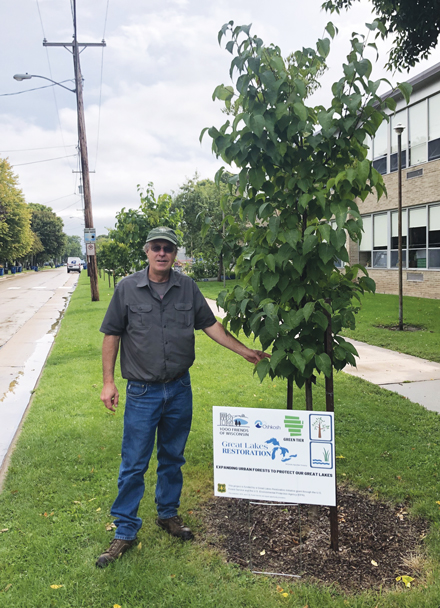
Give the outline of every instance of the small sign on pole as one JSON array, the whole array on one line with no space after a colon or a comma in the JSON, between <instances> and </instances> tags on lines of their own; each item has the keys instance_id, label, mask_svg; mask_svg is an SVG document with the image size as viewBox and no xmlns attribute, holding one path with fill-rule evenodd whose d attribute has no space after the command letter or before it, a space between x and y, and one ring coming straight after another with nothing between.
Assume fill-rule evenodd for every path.
<instances>
[{"instance_id":1,"label":"small sign on pole","mask_svg":"<svg viewBox=\"0 0 440 608\"><path fill-rule=\"evenodd\" d=\"M86 255L89 256L94 256L96 255L96 251L95 247L96 247L94 242L90 243L91 242L87 243L86 244Z\"/></svg>"},{"instance_id":2,"label":"small sign on pole","mask_svg":"<svg viewBox=\"0 0 440 608\"><path fill-rule=\"evenodd\" d=\"M94 228L85 228L84 231L84 241L87 246L87 243L95 243L96 241L96 229Z\"/></svg>"},{"instance_id":3,"label":"small sign on pole","mask_svg":"<svg viewBox=\"0 0 440 608\"><path fill-rule=\"evenodd\" d=\"M256 408L219 407L213 406L214 465L214 488L216 496L286 502L298 504L308 504L336 506L334 427L334 412L328 412L297 410L272 410Z\"/></svg>"}]
</instances>

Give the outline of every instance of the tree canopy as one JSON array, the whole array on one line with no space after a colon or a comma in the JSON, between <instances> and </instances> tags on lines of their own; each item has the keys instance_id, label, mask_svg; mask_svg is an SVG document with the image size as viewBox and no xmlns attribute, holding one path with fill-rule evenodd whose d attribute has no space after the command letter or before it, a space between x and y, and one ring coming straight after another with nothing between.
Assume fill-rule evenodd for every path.
<instances>
[{"instance_id":1,"label":"tree canopy","mask_svg":"<svg viewBox=\"0 0 440 608\"><path fill-rule=\"evenodd\" d=\"M76 235L70 236L66 235L65 240L65 246L63 256L65 259L69 257L78 257L82 258L83 256L81 242L81 237Z\"/></svg>"},{"instance_id":2,"label":"tree canopy","mask_svg":"<svg viewBox=\"0 0 440 608\"><path fill-rule=\"evenodd\" d=\"M145 189L139 185L137 186L141 201L138 209L128 209L122 208L120 212L116 214L116 225L114 229L109 230L109 239L102 242L98 254L98 263L100 267L115 271L117 275L122 276L136 270L140 270L145 267L145 256L143 249L148 234L153 227L165 225L175 230L179 236L183 236L179 228L182 212L173 205L172 197L168 194L161 194L156 198L153 183L150 182Z\"/></svg>"},{"instance_id":3,"label":"tree canopy","mask_svg":"<svg viewBox=\"0 0 440 608\"><path fill-rule=\"evenodd\" d=\"M242 330L259 338L264 349L272 347L272 357L258 363L257 371L261 379L266 375L288 378L299 386L311 381L316 373L331 374L332 365L339 370L349 363L354 364L356 351L340 334L343 327L355 327L356 298L366 290L376 289L365 268L358 265L350 266L346 243L347 237L359 242L362 234L362 220L356 202L357 198L364 200L372 191L381 196L384 191L383 179L367 158L367 136L373 136L383 120L387 119L385 107L395 109L394 99L382 101L377 92L382 81L371 81L372 65L364 56L365 37L355 34L350 41L350 52L343 66L344 76L333 85L331 104L327 106L306 106L307 88L304 83L304 69L314 75L325 63L336 30L330 22L326 28L328 36L317 41L316 49L306 48L296 53L296 68L302 72L295 74L295 65L287 66L278 46L265 44L259 37L250 35L250 26L236 26L231 21L219 31L219 41L230 35L226 48L233 56L230 72L234 86L219 85L212 96L229 104L235 96L242 111L219 128L206 128L213 141L213 151L230 165L234 163L241 171L228 179L233 195L232 209L248 222L248 227L241 240L242 252L237 263L237 270L244 279L244 284L220 295L219 302L227 312L225 320L234 332ZM328 354L325 336L330 322L332 330L332 355ZM347 264L343 271L334 266L340 259ZM409 96L408 85L400 85L403 94Z\"/></svg>"},{"instance_id":4,"label":"tree canopy","mask_svg":"<svg viewBox=\"0 0 440 608\"><path fill-rule=\"evenodd\" d=\"M437 44L440 31L440 0L426 0L422 2L411 0L371 0L378 19L379 34L384 38L390 35L395 35L395 42L389 53L388 68L402 70L413 66L422 59L426 59ZM339 13L341 9L349 9L355 0L328 0L322 5L325 10Z\"/></svg>"},{"instance_id":5,"label":"tree canopy","mask_svg":"<svg viewBox=\"0 0 440 608\"><path fill-rule=\"evenodd\" d=\"M39 264L52 259L62 256L65 248L66 236L63 230L63 220L55 214L52 208L39 204L30 203L29 207L32 213L31 222L32 231L39 237L44 250L36 255L37 261Z\"/></svg>"},{"instance_id":6,"label":"tree canopy","mask_svg":"<svg viewBox=\"0 0 440 608\"><path fill-rule=\"evenodd\" d=\"M22 192L18 187L18 178L13 173L12 168L8 161L4 159L0 159L0 260L3 261L13 262L26 256L31 250L34 244L35 240L31 230L31 211L29 207L26 203Z\"/></svg>"}]
</instances>

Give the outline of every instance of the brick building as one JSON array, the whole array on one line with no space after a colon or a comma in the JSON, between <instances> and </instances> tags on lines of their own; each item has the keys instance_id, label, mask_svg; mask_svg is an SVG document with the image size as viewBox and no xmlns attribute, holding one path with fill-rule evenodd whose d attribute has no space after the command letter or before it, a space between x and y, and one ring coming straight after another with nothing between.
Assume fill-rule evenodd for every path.
<instances>
[{"instance_id":1,"label":"brick building","mask_svg":"<svg viewBox=\"0 0 440 608\"><path fill-rule=\"evenodd\" d=\"M398 181L397 136L393 128L400 123L406 127L402 135L402 203L403 289L404 295L440 298L440 62L434 66L408 81L413 87L410 103L406 104L400 92L392 94L397 103L396 114L391 114L389 122L383 122L370 144L370 157L375 168L383 175L388 194L378 201L376 196L371 195L363 202L359 201L359 209L363 218L364 234L360 245L349 242L350 263L360 263L367 267L370 275L375 280L378 293L398 294L398 261L397 240L398 204L397 193Z\"/></svg>"}]
</instances>

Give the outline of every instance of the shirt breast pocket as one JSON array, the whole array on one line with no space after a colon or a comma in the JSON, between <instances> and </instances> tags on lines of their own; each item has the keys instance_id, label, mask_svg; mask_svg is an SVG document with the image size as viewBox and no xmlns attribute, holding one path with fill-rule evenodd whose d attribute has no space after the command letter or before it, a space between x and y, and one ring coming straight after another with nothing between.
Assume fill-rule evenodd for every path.
<instances>
[{"instance_id":1,"label":"shirt breast pocket","mask_svg":"<svg viewBox=\"0 0 440 608\"><path fill-rule=\"evenodd\" d=\"M130 322L135 326L148 326L151 322L152 314L152 305L146 304L141 305L129 305L130 315Z\"/></svg>"},{"instance_id":2,"label":"shirt breast pocket","mask_svg":"<svg viewBox=\"0 0 440 608\"><path fill-rule=\"evenodd\" d=\"M193 323L193 306L191 302L187 303L174 303L176 321L178 325L183 325L187 327L191 326Z\"/></svg>"}]
</instances>

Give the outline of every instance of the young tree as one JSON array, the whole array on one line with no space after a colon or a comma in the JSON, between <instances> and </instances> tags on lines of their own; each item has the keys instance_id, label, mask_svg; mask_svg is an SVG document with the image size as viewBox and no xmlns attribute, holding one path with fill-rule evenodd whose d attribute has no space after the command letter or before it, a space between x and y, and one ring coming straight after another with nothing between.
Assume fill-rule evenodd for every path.
<instances>
[{"instance_id":1,"label":"young tree","mask_svg":"<svg viewBox=\"0 0 440 608\"><path fill-rule=\"evenodd\" d=\"M228 312L224 322L237 334L241 328L246 335L258 337L264 349L272 348L272 357L259 362L257 371L261 380L267 375L286 378L300 387L306 383L306 397L316 373L332 374L332 366L339 370L349 363L355 364L356 349L339 334L343 327L354 327L357 308L353 301L364 291L374 291L375 287L365 268L358 265L350 266L346 243L347 236L355 241L361 239L362 223L356 202L375 190L379 198L384 191L383 179L367 158L366 135L373 136L386 115L384 103L393 110L395 103L391 98L383 102L377 93L380 82L370 80L372 64L364 55L365 41L362 35L354 35L350 42L351 50L343 67L344 76L332 86L333 99L328 107L306 105L307 89L304 83L304 70L314 74L324 64L330 48L330 38L326 37L317 42L317 50L308 48L295 53L297 70L301 70L301 77L295 73L295 65L290 64L288 70L279 48L273 45L265 46L260 38L250 35L250 26L236 26L231 21L219 31L219 42L228 32L231 37L225 48L233 54L230 75L239 72L235 87L218 85L212 97L223 100L228 107L236 95L241 111L232 122L228 120L220 129L213 127L206 129L212 139L214 152L229 164L234 163L241 171L229 180L238 191L231 206L249 225L243 237L243 250L236 267L244 279L244 287L237 286L231 293L222 292L218 302ZM344 272L335 267L336 258L346 262ZM330 22L325 29L331 38L335 35L335 28ZM326 344L329 322L332 330L330 341ZM408 85L400 85L402 92L408 96Z\"/></svg>"},{"instance_id":2,"label":"young tree","mask_svg":"<svg viewBox=\"0 0 440 608\"><path fill-rule=\"evenodd\" d=\"M31 230L31 211L26 203L22 192L18 187L18 178L13 173L12 168L6 159L0 159L0 261L13 262L24 257L31 251L34 241L34 236Z\"/></svg>"},{"instance_id":3,"label":"young tree","mask_svg":"<svg viewBox=\"0 0 440 608\"><path fill-rule=\"evenodd\" d=\"M207 263L211 262L217 266L217 277L220 282L224 266L227 272L234 263L239 252L236 245L236 240L229 232L225 233L223 221L225 216L232 214L229 190L225 180L221 180L218 185L208 179L199 180L197 173L193 179L189 179L180 187L180 191L174 200L174 204L182 213L181 229L183 233L182 243L189 255L193 257L200 254ZM234 221L239 222L240 218L235 214Z\"/></svg>"},{"instance_id":4,"label":"young tree","mask_svg":"<svg viewBox=\"0 0 440 608\"><path fill-rule=\"evenodd\" d=\"M422 59L426 59L437 44L440 31L440 0L429 0L422 2L417 2L413 0L372 0L374 10L378 17L377 25L382 39L395 34L395 39L389 53L388 68L400 70L409 69ZM339 13L342 8L349 9L355 0L328 0L321 6L326 10Z\"/></svg>"},{"instance_id":5,"label":"young tree","mask_svg":"<svg viewBox=\"0 0 440 608\"><path fill-rule=\"evenodd\" d=\"M63 231L63 220L53 212L52 208L39 204L30 203L29 207L32 213L31 222L31 228L40 240L44 250L36 255L37 263L40 264L46 261L57 258L62 256L64 251L66 235Z\"/></svg>"}]
</instances>

